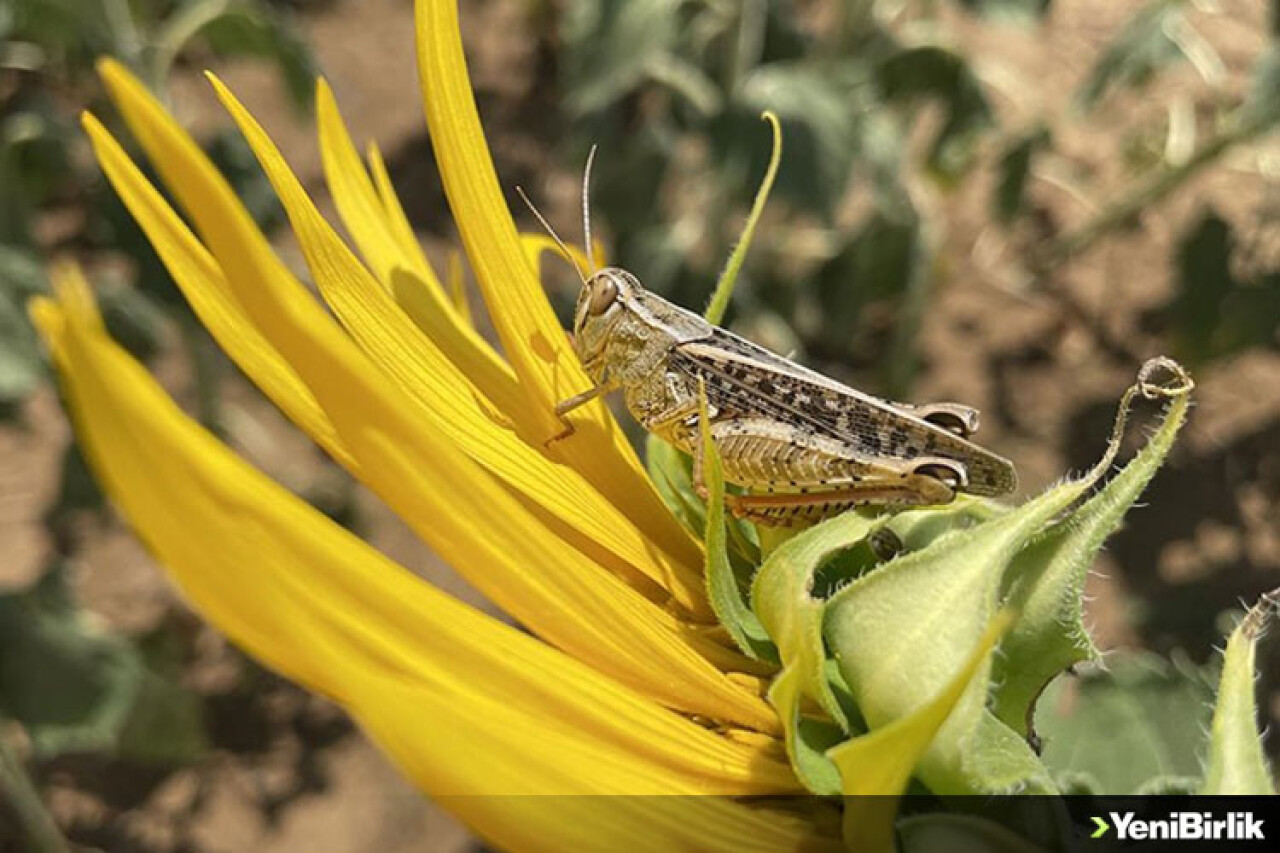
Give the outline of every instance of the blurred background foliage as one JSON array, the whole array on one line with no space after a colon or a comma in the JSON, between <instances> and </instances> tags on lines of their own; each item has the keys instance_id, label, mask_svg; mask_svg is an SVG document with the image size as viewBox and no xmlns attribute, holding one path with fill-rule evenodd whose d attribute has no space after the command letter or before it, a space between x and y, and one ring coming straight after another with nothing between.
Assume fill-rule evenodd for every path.
<instances>
[{"instance_id":1,"label":"blurred background foliage","mask_svg":"<svg viewBox=\"0 0 1280 853\"><path fill-rule=\"evenodd\" d=\"M945 2L766 3L761 0L585 0L567 5L561 27L563 107L574 120L575 159L581 163L588 140L602 147L593 199L601 218L613 228L617 263L645 273L645 282L688 306L706 302L768 156L768 135L758 126L761 111L773 108L783 120L786 148L772 210L774 227L762 229L752 264L735 298L734 315L777 349L821 362L878 366L886 393L906 397L917 367L913 342L931 294L947 271L933 199L971 179L982 148L1000 150L989 204L993 223L1008 234L1027 280L1019 285L1034 289L1058 265L1122 228L1236 147L1271 131L1280 119L1280 6L1272 4L1270 45L1254 59L1253 84L1244 101L1214 100L1200 113L1185 99L1168 104L1168 128L1116 127L1133 182L1071 232L1055 228L1026 194L1029 174L1055 157L1054 126L1082 120L1108 98L1133 97L1175 63L1192 63L1211 85L1223 63L1189 17L1190 1L1162 0L1141 6L1099 55L1074 99L1051 114L1026 116L1017 126L1001 126L991 103L1025 81L983 81L972 59L955 50L938 13ZM1167 316L1175 351L1193 366L1253 346L1275 346L1280 316L1276 271L1248 263L1234 275L1227 265L1238 236L1211 210L1181 238L1179 293ZM1034 23L1051 8L1048 0L956 0L974 13ZM1084 175L1069 191L1087 199L1101 196Z\"/></svg>"},{"instance_id":2,"label":"blurred background foliage","mask_svg":"<svg viewBox=\"0 0 1280 853\"><path fill-rule=\"evenodd\" d=\"M200 417L210 427L220 428L218 379L227 363L197 323L139 229L99 173L77 119L83 108L113 120L94 72L95 58L112 55L126 62L158 92L164 92L176 66L221 57L252 57L273 65L300 114L309 111L317 67L287 8L255 0L3 0L0 4L0 380L0 418L22 428L23 403L51 378L26 315L26 300L48 288L45 263L50 257L73 255L93 268L106 320L114 335L136 356L148 362L165 349L185 349L195 379ZM125 637L101 625L80 608L69 589L67 559L76 549L70 524L78 513L104 511L103 499L73 441L63 456L59 489L43 515L54 548L37 582L29 588L0 594L0 718L23 726L32 757L41 761L84 755L176 766L202 755L208 742L199 698L183 686L178 636L163 626L149 635ZM225 131L202 142L262 225L271 228L281 216L270 188L239 135ZM0 771L0 800L23 801L23 778Z\"/></svg>"},{"instance_id":3,"label":"blurred background foliage","mask_svg":"<svg viewBox=\"0 0 1280 853\"><path fill-rule=\"evenodd\" d=\"M0 6L0 170L5 202L0 209L0 405L8 413L45 378L41 360L25 316L25 299L44 288L43 259L60 252L104 254L126 261L132 268L103 283L107 318L116 334L141 358L153 356L158 345L159 313L184 312L180 297L139 231L99 175L77 121L82 108L109 116L94 73L95 58L110 55L123 60L162 93L176 63L204 56L250 55L274 63L300 110L308 110L316 68L309 51L285 11L255 0L7 0ZM256 215L267 224L277 215L268 185L249 165L253 159L237 135L227 133L205 141L207 148L229 176Z\"/></svg>"},{"instance_id":4,"label":"blurred background foliage","mask_svg":"<svg viewBox=\"0 0 1280 853\"><path fill-rule=\"evenodd\" d=\"M840 377L866 379L870 391L907 399L928 367L920 351L921 326L973 256L999 256L1001 278L989 283L1015 297L1046 299L1092 335L1089 345L1130 373L1143 356L1063 283L1064 271L1107 240L1124 240L1200 175L1225 172L1232 158L1263 145L1280 120L1280 0L1271 0L1257 51L1225 55L1201 24L1227 13L1212 0L1125 2L1124 23L1102 35L1069 97L1031 98L1040 81L1003 76L956 35L1016 26L1051 37L1052 0L530 0L514 4L539 57L516 90L550 105L528 161L572 177L597 143L593 212L616 262L680 305L702 307L736 238L768 157L769 133L759 114L771 108L783 122L784 154L777 186L730 309L728 324L763 344ZM317 63L297 21L362 0L0 0L0 429L23 430L28 403L51 379L25 316L25 300L46 288L45 262L56 255L75 255L91 270L112 332L144 361L177 360L190 373L191 408L214 431L227 431L223 397L232 370L190 314L150 248L98 173L76 119L84 107L111 123L92 65L98 55L119 56L165 97L174 79L233 57L271 68L296 117L307 115ZM80 546L75 520L107 513L73 442L62 457L55 494L43 514L51 555L34 584L0 588L0 725L0 766L74 769L85 757L165 768L192 763L214 746L269 748L260 734L228 733L217 721L274 694L279 681L246 663L241 686L214 699L188 685L195 623L172 615L144 633L110 629L78 603L68 578ZM1175 224L1167 298L1143 308L1140 326L1195 371L1280 345L1280 162L1258 153L1249 178L1269 187L1244 215L1205 204ZM1141 657L1081 682L1089 713L1059 716L1051 696L1044 727L1063 733L1045 756L1066 778L1117 791L1161 765L1190 776L1185 744L1201 732L1213 665ZM416 223L430 240L451 238L424 142L408 142L388 159ZM282 224L276 200L239 136L229 129L199 136L264 229ZM1167 501L1197 490L1224 506L1232 497L1206 489L1222 460L1214 456L1163 475L1173 486L1147 526L1197 525L1200 503ZM301 711L288 722L304 743L327 745L350 727ZM1089 121L1108 168L1081 168L1062 140ZM508 189L523 175L502 163L507 120L481 85L481 104ZM334 516L354 525L350 490L324 482L302 490ZM976 192L984 199L969 242L954 242L951 199ZM1113 745L1069 733L1111 730L1151 747L1132 764L1116 763ZM293 791L323 787L305 761L299 780L261 800L273 816ZM29 778L0 769L0 801L35 797ZM1150 618L1168 625L1207 604L1191 592L1187 600ZM1274 457L1273 428L1245 456L1260 470ZM1085 214L1066 222L1043 188L1078 201ZM418 113L414 79L404 77L395 109ZM1190 69L1194 86L1160 87L1165 75ZM1185 709L1181 726L1151 725L1174 706ZM5 746L5 730L22 732L20 761ZM501 2L464 2L464 21ZM553 301L567 314L573 290L552 288ZM402 22L385 28L407 42L407 1ZM1086 742L1096 747L1057 757L1064 744ZM1225 82L1243 66L1250 81L1242 88ZM135 842L135 850L194 849ZM118 837L96 835L100 847L114 850ZM1102 390L1104 423L1115 396ZM1123 559L1154 560L1120 546Z\"/></svg>"}]
</instances>

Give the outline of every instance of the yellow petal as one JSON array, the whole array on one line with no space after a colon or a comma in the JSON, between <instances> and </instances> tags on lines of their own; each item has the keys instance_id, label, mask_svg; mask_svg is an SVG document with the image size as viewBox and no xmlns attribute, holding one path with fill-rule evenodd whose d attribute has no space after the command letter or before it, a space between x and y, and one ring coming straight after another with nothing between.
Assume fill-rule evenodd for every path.
<instances>
[{"instance_id":1,"label":"yellow petal","mask_svg":"<svg viewBox=\"0 0 1280 853\"><path fill-rule=\"evenodd\" d=\"M538 515L447 442L431 423L413 419L377 371L275 257L232 192L191 140L120 66L105 62L102 73L126 118L189 213L249 318L305 381L354 458L360 474L440 554L492 600L545 639L672 707L747 727L772 731L778 723L766 704L724 676L702 655L723 656L725 648L705 639L576 550L565 546Z\"/></svg>"},{"instance_id":2,"label":"yellow petal","mask_svg":"<svg viewBox=\"0 0 1280 853\"><path fill-rule=\"evenodd\" d=\"M418 0L416 7L417 44L426 118L444 187L474 274L508 358L545 420L544 439L559 433L561 428L553 413L554 404L588 388L590 384L542 291L539 280L521 248L517 231L504 201L481 128L466 69L455 3L450 0ZM663 504L630 445L602 403L592 403L575 412L578 434L554 446L552 454L578 469L610 502L624 510L652 540L669 545L669 550L688 566L702 563L698 545Z\"/></svg>"},{"instance_id":3,"label":"yellow petal","mask_svg":"<svg viewBox=\"0 0 1280 853\"><path fill-rule=\"evenodd\" d=\"M328 85L321 81L317 91L317 120L326 177L345 226L359 246L370 268L437 350L452 364L442 368L450 373L459 389L469 384L509 422L523 425L526 430L538 431L540 421L527 415L532 410L528 397L518 385L514 372L469 324L464 324L425 261L418 263L395 236L384 205L358 157ZM242 123L249 118L237 102L232 111ZM224 101L231 97L217 80L213 81ZM268 144L255 124L256 135ZM276 154L273 150L258 154ZM270 160L276 166L277 155Z\"/></svg>"},{"instance_id":4,"label":"yellow petal","mask_svg":"<svg viewBox=\"0 0 1280 853\"><path fill-rule=\"evenodd\" d=\"M447 276L449 296L460 318L469 326L474 326L474 320L466 292L465 273L462 253L455 249L449 252L447 264Z\"/></svg>"},{"instance_id":5,"label":"yellow petal","mask_svg":"<svg viewBox=\"0 0 1280 853\"><path fill-rule=\"evenodd\" d=\"M542 255L547 252L551 252L566 262L574 266L576 270L586 273L591 268L591 262L584 250L567 243L563 250L550 236L533 233L521 233L520 239L523 250L531 265L536 270L540 268ZM603 256L598 244L594 253L597 261Z\"/></svg>"},{"instance_id":6,"label":"yellow petal","mask_svg":"<svg viewBox=\"0 0 1280 853\"><path fill-rule=\"evenodd\" d=\"M666 556L574 470L553 463L485 413L493 407L516 420L528 406L523 400L474 400L482 390L471 385L467 374L449 358L458 353L441 351L442 341L424 337L326 223L261 127L219 81L212 79L219 96L234 118L275 188L289 216L318 288L360 346L404 392L421 406L423 416L431 419L452 443L568 528L561 534L576 547L625 576L643 575L669 591L684 610L709 617L699 572ZM323 127L334 122L335 107L326 108L323 87L319 99Z\"/></svg>"},{"instance_id":7,"label":"yellow petal","mask_svg":"<svg viewBox=\"0 0 1280 853\"><path fill-rule=\"evenodd\" d=\"M154 249L183 292L196 315L225 352L285 414L343 466L357 474L356 464L341 442L334 427L307 386L270 343L254 328L227 283L221 268L151 186L114 139L95 117L85 112L81 120L101 168L143 228Z\"/></svg>"},{"instance_id":8,"label":"yellow petal","mask_svg":"<svg viewBox=\"0 0 1280 853\"><path fill-rule=\"evenodd\" d=\"M758 809L716 796L688 796L688 789L667 787L664 781L643 775L593 745L561 735L528 728L506 708L494 708L493 716L469 716L418 691L385 681L365 689L380 701L366 703L356 712L364 728L413 780L426 789L445 788L458 792L433 798L500 849L530 851L736 851L827 851L835 853L844 849L839 842L799 816L769 807L768 799ZM426 718L458 744L452 762L428 765L413 743L412 734ZM492 748L478 751L466 748L473 738L487 738ZM659 796L636 796L641 791Z\"/></svg>"},{"instance_id":9,"label":"yellow petal","mask_svg":"<svg viewBox=\"0 0 1280 853\"><path fill-rule=\"evenodd\" d=\"M316 85L316 112L324 174L340 216L368 266L385 286L389 283L391 270L398 267L410 270L443 297L443 292L438 279L428 264L419 262L421 256L404 251L403 245L395 236L384 205L352 142L339 113L332 91L322 77Z\"/></svg>"},{"instance_id":10,"label":"yellow petal","mask_svg":"<svg viewBox=\"0 0 1280 853\"><path fill-rule=\"evenodd\" d=\"M513 728L537 739L555 736L576 749L608 755L612 766L591 771L565 758L550 761L547 773L573 775L617 771L617 779L645 794L662 785L687 793L777 793L797 790L788 766L768 750L727 739L664 709L546 645L459 602L423 582L249 467L178 409L140 365L105 336L79 273L62 271L56 275L61 304L42 301L32 311L57 360L80 436L96 471L129 520L199 609L264 662L372 718L403 717L403 732L418 759L439 773L458 761L457 749L470 748L472 762L489 747L486 741L505 713ZM474 782L461 789L430 785L431 792L519 792L538 782L522 760L508 778ZM472 733L464 740L448 721L452 712L472 721Z\"/></svg>"},{"instance_id":11,"label":"yellow petal","mask_svg":"<svg viewBox=\"0 0 1280 853\"><path fill-rule=\"evenodd\" d=\"M546 409L590 385L577 361L529 263L521 251L517 232L500 190L480 124L465 67L455 2L420 2L417 8L419 66L428 126L444 186L467 253L502 343L520 378ZM603 423L603 411L597 407L595 413Z\"/></svg>"},{"instance_id":12,"label":"yellow petal","mask_svg":"<svg viewBox=\"0 0 1280 853\"><path fill-rule=\"evenodd\" d=\"M443 352L469 382L511 421L530 420L523 415L530 410L529 398L518 386L514 372L451 303L420 251L406 251L402 236L397 236L396 216L389 212L358 156L329 87L321 79L317 91L317 117L322 156L327 181L342 219L371 270L402 306L427 337ZM537 429L537 420L531 422L529 427Z\"/></svg>"},{"instance_id":13,"label":"yellow petal","mask_svg":"<svg viewBox=\"0 0 1280 853\"><path fill-rule=\"evenodd\" d=\"M430 270L430 266L395 191L380 151L375 143L371 141L367 149L367 157L370 170L379 199L383 207L388 227L405 255L413 258L412 269L424 268Z\"/></svg>"}]
</instances>

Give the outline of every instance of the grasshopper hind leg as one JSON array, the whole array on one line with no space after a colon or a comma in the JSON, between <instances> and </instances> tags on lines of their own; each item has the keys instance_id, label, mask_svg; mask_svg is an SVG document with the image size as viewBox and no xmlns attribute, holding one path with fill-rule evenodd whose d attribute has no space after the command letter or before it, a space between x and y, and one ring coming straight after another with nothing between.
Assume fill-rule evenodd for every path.
<instances>
[{"instance_id":1,"label":"grasshopper hind leg","mask_svg":"<svg viewBox=\"0 0 1280 853\"><path fill-rule=\"evenodd\" d=\"M865 479L847 486L799 493L780 492L734 496L726 496L726 505L735 516L761 525L785 527L819 522L859 506L872 505L901 506L923 506L949 503L955 493L947 486L922 475L910 475L905 479Z\"/></svg>"},{"instance_id":2,"label":"grasshopper hind leg","mask_svg":"<svg viewBox=\"0 0 1280 853\"><path fill-rule=\"evenodd\" d=\"M721 459L726 480L749 489L754 494L726 495L725 504L736 517L771 526L790 526L816 522L861 505L933 505L949 503L953 499L960 480L937 476L933 469L946 467L921 458L900 470L884 460L868 460L856 454L843 442L770 420L757 418L733 418L715 421L710 430ZM702 478L701 442L697 440L696 419L690 435L684 437L694 459L694 483L698 494L707 497Z\"/></svg>"}]
</instances>

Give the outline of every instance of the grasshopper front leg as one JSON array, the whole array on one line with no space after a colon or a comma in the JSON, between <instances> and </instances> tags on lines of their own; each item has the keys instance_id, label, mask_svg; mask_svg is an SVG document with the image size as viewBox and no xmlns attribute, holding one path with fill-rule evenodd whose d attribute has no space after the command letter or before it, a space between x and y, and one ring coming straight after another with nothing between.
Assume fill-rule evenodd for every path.
<instances>
[{"instance_id":1,"label":"grasshopper front leg","mask_svg":"<svg viewBox=\"0 0 1280 853\"><path fill-rule=\"evenodd\" d=\"M543 445L548 447L557 442L572 436L576 431L576 426L565 417L572 411L611 391L615 386L610 383L602 383L587 390L557 403L554 410L563 427L561 431L546 440Z\"/></svg>"}]
</instances>

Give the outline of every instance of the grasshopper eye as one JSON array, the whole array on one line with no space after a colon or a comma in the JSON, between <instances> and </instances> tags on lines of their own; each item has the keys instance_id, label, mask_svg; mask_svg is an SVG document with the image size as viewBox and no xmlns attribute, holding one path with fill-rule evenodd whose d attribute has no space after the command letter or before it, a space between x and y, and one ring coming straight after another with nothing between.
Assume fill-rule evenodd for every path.
<instances>
[{"instance_id":1,"label":"grasshopper eye","mask_svg":"<svg viewBox=\"0 0 1280 853\"><path fill-rule=\"evenodd\" d=\"M592 288L588 304L588 313L592 316L602 316L615 302L618 295L618 287L611 277L601 277Z\"/></svg>"}]
</instances>

